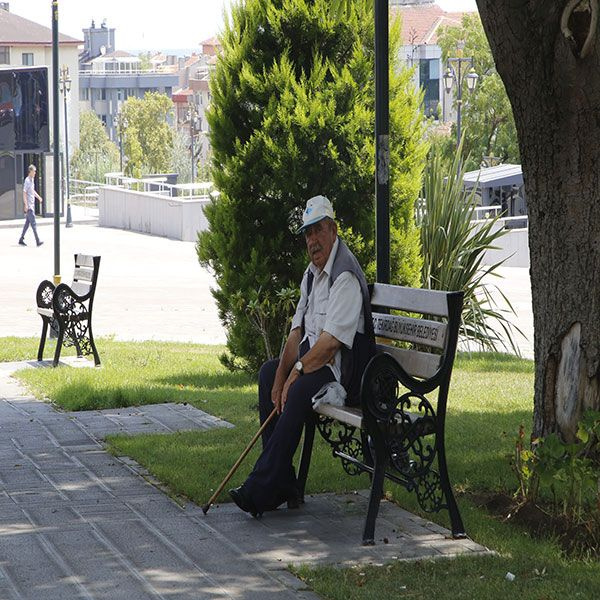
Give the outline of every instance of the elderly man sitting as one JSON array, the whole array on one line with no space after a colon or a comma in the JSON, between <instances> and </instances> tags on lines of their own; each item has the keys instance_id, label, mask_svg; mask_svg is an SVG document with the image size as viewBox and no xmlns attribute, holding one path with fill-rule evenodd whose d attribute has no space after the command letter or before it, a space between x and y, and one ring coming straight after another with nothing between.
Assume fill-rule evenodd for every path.
<instances>
[{"instance_id":1,"label":"elderly man sitting","mask_svg":"<svg viewBox=\"0 0 600 600\"><path fill-rule=\"evenodd\" d=\"M339 382L347 392L346 404L357 404L361 376L375 349L369 294L364 274L356 258L338 237L332 205L325 196L317 196L308 200L303 216L303 226L297 231L304 234L310 261L301 283L301 295L292 323L291 330L281 357L267 362L262 366L259 376L259 407L262 424L276 407L278 415L267 427L263 435L263 451L243 486L230 490L230 495L239 507L254 516L268 510L274 510L286 500L291 507L299 505L295 471L292 461L301 437L303 427L312 410L311 399L325 386L333 382Z\"/></svg>"}]
</instances>

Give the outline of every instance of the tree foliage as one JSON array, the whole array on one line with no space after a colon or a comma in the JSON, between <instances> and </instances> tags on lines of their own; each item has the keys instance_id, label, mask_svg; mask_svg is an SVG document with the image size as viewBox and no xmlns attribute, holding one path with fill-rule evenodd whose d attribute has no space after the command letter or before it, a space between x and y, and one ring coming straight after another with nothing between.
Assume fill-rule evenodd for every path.
<instances>
[{"instance_id":1,"label":"tree foliage","mask_svg":"<svg viewBox=\"0 0 600 600\"><path fill-rule=\"evenodd\" d=\"M191 164L190 141L190 137L187 131L174 129L173 134L173 144L171 156L171 162L169 170L174 173L178 173L178 182L187 182L191 181Z\"/></svg>"},{"instance_id":2,"label":"tree foliage","mask_svg":"<svg viewBox=\"0 0 600 600\"><path fill-rule=\"evenodd\" d=\"M174 107L172 100L165 95L155 92L148 92L143 98L129 97L124 103L121 110L121 117L124 151L127 158L125 173L131 176L138 177L144 174L167 172L171 166L173 143L173 131L168 122L168 118Z\"/></svg>"},{"instance_id":3,"label":"tree foliage","mask_svg":"<svg viewBox=\"0 0 600 600\"><path fill-rule=\"evenodd\" d=\"M438 37L438 43L442 49L444 63L449 56L458 56L473 57L475 71L480 76L474 92L464 91L463 96L462 123L465 132L464 151L469 157L466 170L479 167L484 157L492 156L498 158L503 162L519 163L520 159L517 136L512 109L503 83L496 70L490 48L478 14L464 14L461 26L448 26L441 28ZM449 141L446 147L446 155L452 155L454 151L453 142ZM456 140L456 127L454 123L451 140ZM462 90L466 90L465 83Z\"/></svg>"},{"instance_id":4,"label":"tree foliage","mask_svg":"<svg viewBox=\"0 0 600 600\"><path fill-rule=\"evenodd\" d=\"M199 261L214 271L218 286L213 292L228 333L228 350L250 368L256 368L265 356L264 344L257 337L245 311L231 299L258 289L274 305L277 291L298 285L307 262L303 239L295 234L306 200L317 193L327 195L333 204L342 235L372 278L374 270L374 106L373 5L367 0L354 0L339 9L326 0L246 0L234 5L222 37L223 51L211 81L212 104L208 114L213 155L213 178L220 195L206 211L211 230L200 235L198 246ZM413 89L409 71L397 72L394 64L390 83L392 268L394 283L416 284L420 265L418 236L413 215L426 149L423 142L419 94ZM284 310L273 313L268 325L269 347L277 347L284 326ZM393 46L398 44L399 29L392 30Z\"/></svg>"},{"instance_id":5,"label":"tree foliage","mask_svg":"<svg viewBox=\"0 0 600 600\"><path fill-rule=\"evenodd\" d=\"M424 258L421 273L421 283L423 288L436 290L463 291L464 295L460 334L467 347L490 351L511 351L520 354L515 340L515 333L520 330L512 325L510 319L515 313L510 303L498 287L491 284L492 277L500 277L496 270L504 261L489 265L482 263L485 252L498 248L497 242L506 232L498 222L499 217L476 221L474 214L477 188L465 189L463 181L466 160L462 160L462 150L463 136L460 147L455 153L452 163L446 163L438 152L432 152L425 171L423 190L423 204L418 212L422 249ZM503 298L504 302L497 302L496 296Z\"/></svg>"},{"instance_id":6,"label":"tree foliage","mask_svg":"<svg viewBox=\"0 0 600 600\"><path fill-rule=\"evenodd\" d=\"M80 144L70 160L70 168L71 174L74 178L89 181L103 182L105 173L119 170L119 149L108 137L105 127L99 117L91 111L85 111L80 114Z\"/></svg>"}]
</instances>

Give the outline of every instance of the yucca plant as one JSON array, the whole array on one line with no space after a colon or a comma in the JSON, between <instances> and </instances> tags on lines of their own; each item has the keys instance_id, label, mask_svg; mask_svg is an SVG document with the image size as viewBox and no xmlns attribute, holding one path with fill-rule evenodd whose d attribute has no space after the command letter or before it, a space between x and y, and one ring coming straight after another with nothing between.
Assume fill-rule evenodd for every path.
<instances>
[{"instance_id":1,"label":"yucca plant","mask_svg":"<svg viewBox=\"0 0 600 600\"><path fill-rule=\"evenodd\" d=\"M464 165L461 142L450 166L446 165L439 152L433 151L425 170L422 197L417 208L417 221L419 225L423 257L421 284L422 288L464 292L464 303L460 336L467 348L476 348L488 351L511 350L516 354L520 354L515 341L515 332L522 332L509 321L509 316L515 314L513 307L499 288L489 284L490 276L502 277L497 271L505 259L492 265L481 264L486 250L497 249L496 241L506 233L504 229L498 227L498 217L476 222L473 218L476 201L476 186L471 190L465 190L463 185ZM504 305L500 307L492 294L494 287L498 292Z\"/></svg>"}]
</instances>

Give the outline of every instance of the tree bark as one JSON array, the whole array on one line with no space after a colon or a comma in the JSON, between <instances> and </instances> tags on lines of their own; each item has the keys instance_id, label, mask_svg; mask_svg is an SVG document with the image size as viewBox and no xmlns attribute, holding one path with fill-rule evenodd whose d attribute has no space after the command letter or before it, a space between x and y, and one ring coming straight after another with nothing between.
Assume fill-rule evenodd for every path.
<instances>
[{"instance_id":1,"label":"tree bark","mask_svg":"<svg viewBox=\"0 0 600 600\"><path fill-rule=\"evenodd\" d=\"M504 82L513 109L519 140L528 203L535 360L534 436L543 436L558 431L567 441L574 438L582 412L587 408L600 409L599 368L600 352L600 46L597 27L589 27L593 22L591 11L570 12L568 31L560 26L564 9L574 5L570 0L476 0L499 74ZM598 0L582 0L579 7L597 5ZM589 54L580 57L590 32Z\"/></svg>"}]
</instances>

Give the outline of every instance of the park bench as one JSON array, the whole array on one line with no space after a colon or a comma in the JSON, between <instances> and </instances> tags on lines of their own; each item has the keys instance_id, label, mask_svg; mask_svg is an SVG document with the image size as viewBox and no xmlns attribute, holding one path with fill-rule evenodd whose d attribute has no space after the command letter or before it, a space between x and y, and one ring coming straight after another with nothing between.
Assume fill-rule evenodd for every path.
<instances>
[{"instance_id":1,"label":"park bench","mask_svg":"<svg viewBox=\"0 0 600 600\"><path fill-rule=\"evenodd\" d=\"M320 405L315 412L315 418L306 424L298 481L299 495L303 499L316 427L331 448L334 456L340 458L344 470L352 476L366 471L371 477L371 489L363 535L363 545L374 545L375 523L386 478L416 493L419 505L425 512L438 512L445 508L449 513L453 538L465 537L464 526L452 491L447 468L444 436L448 391L457 342L463 298L462 292L448 292L417 289L381 284L370 286L374 329L377 341L402 342L401 347L377 343L377 353L368 364L362 378L359 407Z\"/></svg>"},{"instance_id":2,"label":"park bench","mask_svg":"<svg viewBox=\"0 0 600 600\"><path fill-rule=\"evenodd\" d=\"M52 282L45 280L38 287L36 297L38 314L42 317L43 324L38 353L37 361L43 361L43 354L48 328L50 327L57 333L57 343L53 363L53 367L58 365L62 347L75 346L78 356L93 354L95 365L100 366L100 359L95 344L92 332L92 310L100 263L100 256L91 256L80 254L75 254L75 265L72 286L61 283L56 288Z\"/></svg>"}]
</instances>

